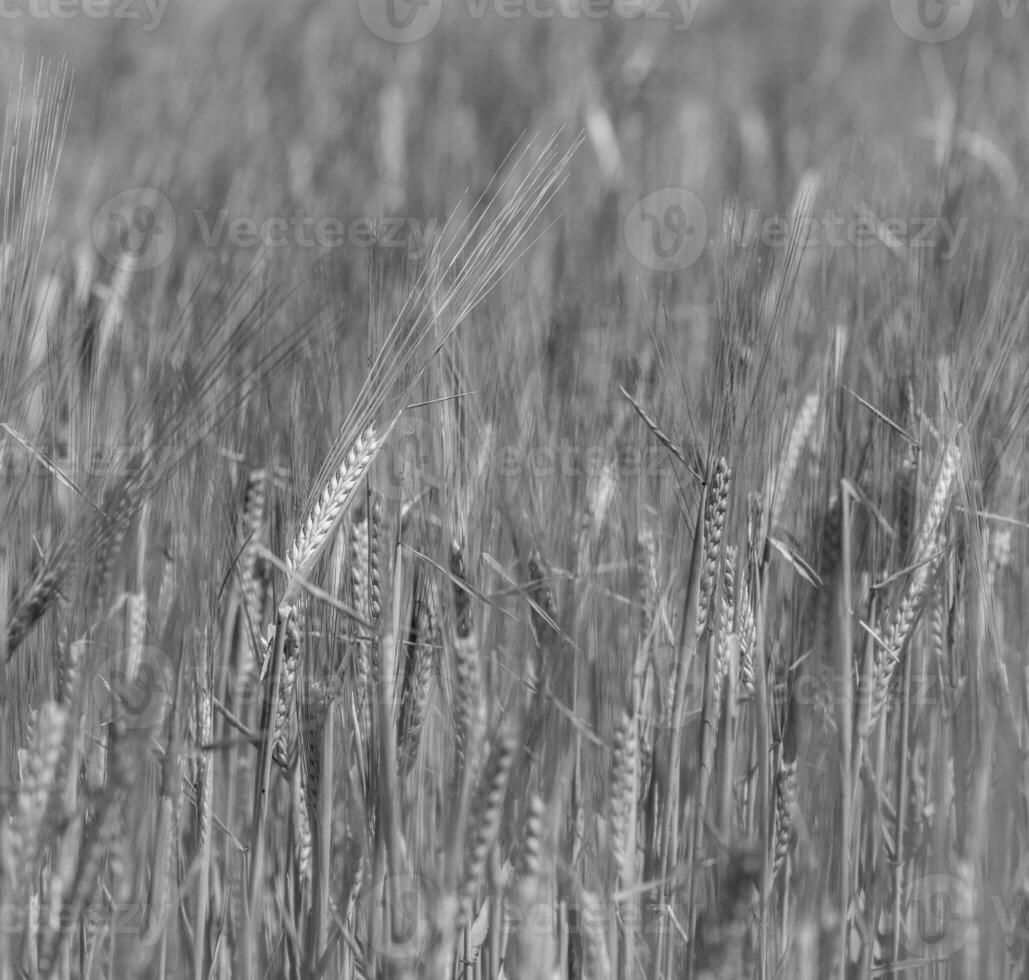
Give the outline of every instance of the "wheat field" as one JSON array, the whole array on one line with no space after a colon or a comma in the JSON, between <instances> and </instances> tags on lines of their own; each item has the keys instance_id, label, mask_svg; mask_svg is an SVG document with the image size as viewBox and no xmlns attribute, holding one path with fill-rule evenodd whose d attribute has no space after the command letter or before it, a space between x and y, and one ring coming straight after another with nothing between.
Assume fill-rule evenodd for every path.
<instances>
[{"instance_id":1,"label":"wheat field","mask_svg":"<svg viewBox=\"0 0 1029 980\"><path fill-rule=\"evenodd\" d=\"M0 980L283 977L556 980L985 980L1029 977L1029 443L1029 215L1021 182L1029 159L1025 90L1029 12L1009 0L790 0L773 6L752 0L297 0L4 0L0 16L0 719Z\"/></svg>"}]
</instances>

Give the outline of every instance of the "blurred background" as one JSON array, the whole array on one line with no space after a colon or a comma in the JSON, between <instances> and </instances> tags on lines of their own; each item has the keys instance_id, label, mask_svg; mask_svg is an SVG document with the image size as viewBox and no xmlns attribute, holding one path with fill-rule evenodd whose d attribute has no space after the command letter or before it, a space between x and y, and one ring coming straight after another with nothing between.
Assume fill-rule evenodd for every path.
<instances>
[{"instance_id":1,"label":"blurred background","mask_svg":"<svg viewBox=\"0 0 1029 980\"><path fill-rule=\"evenodd\" d=\"M787 213L804 173L814 172L829 205L845 212L862 203L880 214L930 184L951 126L964 133L956 143L962 195L979 194L983 222L1023 221L1020 180L1027 147L1025 38L1029 14L1012 0L876 2L669 0L623 3L600 0L366 0L360 4L306 0L286 5L260 0L120 0L95 4L8 0L0 35L0 95L9 97L19 77L32 77L40 57L66 64L75 91L50 227L61 243L88 242L98 210L112 195L141 186L157 188L172 201L179 219L176 257L186 257L199 232L193 212L264 218L279 215L400 216L431 223L475 199L525 134L588 136L559 204L561 226L546 244L550 281L534 283L572 304L586 296L631 308L626 292L655 278L624 246L623 222L640 197L664 187L685 187L702 197L715 241L727 199L770 213ZM279 249L284 266L304 277L312 262L341 300L356 301L368 257L359 246L330 249ZM713 252L684 275L656 276L670 303L703 304L702 286ZM208 249L211 258L232 262L227 249Z\"/></svg>"}]
</instances>

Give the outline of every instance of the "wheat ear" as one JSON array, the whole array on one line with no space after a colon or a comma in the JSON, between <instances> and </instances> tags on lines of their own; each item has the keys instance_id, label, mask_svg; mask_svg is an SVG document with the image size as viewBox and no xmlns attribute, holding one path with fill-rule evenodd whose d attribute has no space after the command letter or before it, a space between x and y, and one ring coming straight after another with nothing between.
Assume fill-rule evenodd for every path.
<instances>
[{"instance_id":1,"label":"wheat ear","mask_svg":"<svg viewBox=\"0 0 1029 980\"><path fill-rule=\"evenodd\" d=\"M920 612L928 586L939 564L937 538L961 459L961 453L956 443L951 442L944 454L929 505L915 541L914 560L915 568L890 623L881 648L877 649L874 661L873 696L868 726L874 725L885 709L901 660L905 643Z\"/></svg>"},{"instance_id":2,"label":"wheat ear","mask_svg":"<svg viewBox=\"0 0 1029 980\"><path fill-rule=\"evenodd\" d=\"M721 542L725 524L731 478L731 470L725 457L720 457L716 464L710 486L707 492L703 526L704 565L700 585L700 593L697 617L697 639L702 636L708 624L710 609L714 596Z\"/></svg>"},{"instance_id":3,"label":"wheat ear","mask_svg":"<svg viewBox=\"0 0 1029 980\"><path fill-rule=\"evenodd\" d=\"M496 738L481 777L469 815L462 877L458 893L462 901L462 913L473 897L484 872L488 855L499 829L509 775L515 751L515 741L511 732L500 732Z\"/></svg>"},{"instance_id":4,"label":"wheat ear","mask_svg":"<svg viewBox=\"0 0 1029 980\"><path fill-rule=\"evenodd\" d=\"M351 500L355 490L370 468L389 431L381 432L374 426L369 426L353 443L342 464L328 481L297 532L286 555L286 565L289 578L283 601L283 605L293 605L299 597L301 589L300 579L307 579L324 550Z\"/></svg>"},{"instance_id":5,"label":"wheat ear","mask_svg":"<svg viewBox=\"0 0 1029 980\"><path fill-rule=\"evenodd\" d=\"M454 700L454 716L457 739L458 761L466 773L474 775L478 765L485 717L479 647L471 616L471 594L459 583L468 582L462 546L456 540L451 543L450 569L454 579L454 601L456 620L456 636L454 642L455 681Z\"/></svg>"},{"instance_id":6,"label":"wheat ear","mask_svg":"<svg viewBox=\"0 0 1029 980\"><path fill-rule=\"evenodd\" d=\"M516 876L511 892L511 900L518 914L512 925L507 945L504 966L505 974L515 980L533 980L551 975L554 956L553 915L547 913L550 907L542 874L543 821L545 813L544 803L537 794L531 794L526 815L523 845L516 866Z\"/></svg>"}]
</instances>

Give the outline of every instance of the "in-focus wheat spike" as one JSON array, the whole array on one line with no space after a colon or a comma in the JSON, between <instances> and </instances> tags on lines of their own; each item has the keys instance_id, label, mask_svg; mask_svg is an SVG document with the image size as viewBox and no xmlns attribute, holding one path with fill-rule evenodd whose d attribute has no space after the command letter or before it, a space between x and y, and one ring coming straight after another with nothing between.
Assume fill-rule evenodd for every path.
<instances>
[{"instance_id":1,"label":"in-focus wheat spike","mask_svg":"<svg viewBox=\"0 0 1029 980\"><path fill-rule=\"evenodd\" d=\"M453 587L454 602L457 636L461 638L468 637L472 630L471 609L471 594L460 584L468 582L463 545L455 539L450 544L450 571L455 580Z\"/></svg>"},{"instance_id":2,"label":"in-focus wheat spike","mask_svg":"<svg viewBox=\"0 0 1029 980\"><path fill-rule=\"evenodd\" d=\"M81 676L81 667L83 654L86 647L86 641L78 640L68 643L66 636L63 641L59 643L57 665L56 689L55 693L58 701L67 706L71 704L75 698Z\"/></svg>"},{"instance_id":3,"label":"in-focus wheat spike","mask_svg":"<svg viewBox=\"0 0 1029 980\"><path fill-rule=\"evenodd\" d=\"M834 580L842 557L843 513L844 502L838 493L834 492L824 513L821 524L819 571L822 582L816 601L815 626L815 646L822 656L828 656L834 584Z\"/></svg>"},{"instance_id":4,"label":"in-focus wheat spike","mask_svg":"<svg viewBox=\"0 0 1029 980\"><path fill-rule=\"evenodd\" d=\"M578 892L577 915L582 953L582 977L591 980L610 980L613 976L607 939L610 918L601 899L593 892L580 888Z\"/></svg>"},{"instance_id":5,"label":"in-focus wheat spike","mask_svg":"<svg viewBox=\"0 0 1029 980\"><path fill-rule=\"evenodd\" d=\"M484 872L488 855L498 833L505 800L508 778L515 751L515 738L510 731L500 731L494 739L488 759L481 774L469 815L459 896L465 904L472 899Z\"/></svg>"},{"instance_id":6,"label":"in-focus wheat spike","mask_svg":"<svg viewBox=\"0 0 1029 980\"><path fill-rule=\"evenodd\" d=\"M176 563L170 550L166 547L162 549L161 560L161 573L159 581L153 626L153 632L155 636L162 637L169 621L175 596L175 587Z\"/></svg>"},{"instance_id":7,"label":"in-focus wheat spike","mask_svg":"<svg viewBox=\"0 0 1029 980\"><path fill-rule=\"evenodd\" d=\"M367 514L352 522L349 537L349 556L348 560L352 600L355 611L367 620L371 620L370 605L369 554L370 546L369 518ZM358 627L359 632L354 642L354 692L364 732L372 731L371 702L373 694L373 666L374 646L363 627Z\"/></svg>"},{"instance_id":8,"label":"in-focus wheat spike","mask_svg":"<svg viewBox=\"0 0 1029 980\"><path fill-rule=\"evenodd\" d=\"M482 687L482 673L479 644L472 623L470 594L460 583L467 582L463 547L455 540L451 545L450 558L450 570L456 581L453 587L456 624L453 646L453 658L455 674L453 705L458 760L467 772L475 773L479 761L485 724L485 704Z\"/></svg>"},{"instance_id":9,"label":"in-focus wheat spike","mask_svg":"<svg viewBox=\"0 0 1029 980\"><path fill-rule=\"evenodd\" d=\"M416 596L412 611L412 626L405 666L401 712L398 724L398 750L401 775L406 775L414 764L428 710L435 661L442 643L433 605L432 595L428 591L423 599Z\"/></svg>"},{"instance_id":10,"label":"in-focus wheat spike","mask_svg":"<svg viewBox=\"0 0 1029 980\"><path fill-rule=\"evenodd\" d=\"M304 781L303 767L294 767L291 783L290 803L293 822L293 834L292 839L294 860L298 876L309 885L312 871L313 841L311 828L310 805L312 793Z\"/></svg>"},{"instance_id":11,"label":"in-focus wheat spike","mask_svg":"<svg viewBox=\"0 0 1029 980\"><path fill-rule=\"evenodd\" d=\"M656 689L655 673L649 659L643 660L643 651L651 649L651 636L659 608L658 564L656 535L651 527L643 526L637 535L636 587L637 598L640 608L639 630L640 648L633 676L634 697L640 706L638 717L638 786L641 794L649 783L652 774L654 717L651 708Z\"/></svg>"},{"instance_id":12,"label":"in-focus wheat spike","mask_svg":"<svg viewBox=\"0 0 1029 980\"><path fill-rule=\"evenodd\" d=\"M464 769L472 772L476 770L481 754L481 742L486 720L485 702L483 697L479 647L475 637L471 636L454 639L455 682L454 687L454 719L458 758Z\"/></svg>"},{"instance_id":13,"label":"in-focus wheat spike","mask_svg":"<svg viewBox=\"0 0 1029 980\"><path fill-rule=\"evenodd\" d=\"M874 724L879 719L890 700L890 692L895 682L906 642L923 606L928 587L939 566L943 543L939 538L942 522L954 482L960 468L961 454L956 442L952 441L947 447L939 468L932 495L914 543L914 569L891 619L882 643L875 649L872 702L868 725Z\"/></svg>"},{"instance_id":14,"label":"in-focus wheat spike","mask_svg":"<svg viewBox=\"0 0 1029 980\"><path fill-rule=\"evenodd\" d=\"M265 569L261 549L265 541L268 472L263 469L250 471L247 479L241 523L241 533L244 544L240 556L240 579L247 629L251 636L260 636L263 626L265 595Z\"/></svg>"},{"instance_id":15,"label":"in-focus wheat spike","mask_svg":"<svg viewBox=\"0 0 1029 980\"><path fill-rule=\"evenodd\" d=\"M638 584L637 589L637 598L640 608L640 633L644 638L649 634L656 614L659 591L658 581L656 536L651 528L645 527L640 530L637 540L637 561L636 572Z\"/></svg>"},{"instance_id":16,"label":"in-focus wheat spike","mask_svg":"<svg viewBox=\"0 0 1029 980\"><path fill-rule=\"evenodd\" d=\"M142 654L147 622L146 616L147 606L145 592L126 594L127 615L126 634L126 670L130 676L134 676Z\"/></svg>"},{"instance_id":17,"label":"in-focus wheat spike","mask_svg":"<svg viewBox=\"0 0 1029 980\"><path fill-rule=\"evenodd\" d=\"M211 743L213 739L213 695L198 685L196 691L196 743L197 749L195 787L197 803L197 837L198 849L201 853L206 850L209 844L214 808L214 769L210 752L200 748Z\"/></svg>"},{"instance_id":18,"label":"in-focus wheat spike","mask_svg":"<svg viewBox=\"0 0 1029 980\"><path fill-rule=\"evenodd\" d=\"M770 520L773 528L779 524L783 504L790 492L802 453L808 441L817 418L820 401L819 392L811 392L804 398L793 424L782 461L775 478L773 486L766 488L765 498L771 500Z\"/></svg>"},{"instance_id":19,"label":"in-focus wheat spike","mask_svg":"<svg viewBox=\"0 0 1029 980\"><path fill-rule=\"evenodd\" d=\"M92 522L87 523L87 554L93 556L93 569L95 600L99 610L105 602L115 563L130 527L132 519L141 509L152 486L151 461L144 450L136 450L126 462L127 474L116 479L104 493L101 510Z\"/></svg>"},{"instance_id":20,"label":"in-focus wheat spike","mask_svg":"<svg viewBox=\"0 0 1029 980\"><path fill-rule=\"evenodd\" d=\"M318 795L322 778L321 738L324 724L330 705L324 682L311 680L304 684L304 710L301 728L302 746L303 751L304 787L310 812L316 814Z\"/></svg>"},{"instance_id":21,"label":"in-focus wheat spike","mask_svg":"<svg viewBox=\"0 0 1029 980\"><path fill-rule=\"evenodd\" d=\"M376 494L372 500L369 518L368 550L366 555L368 588L368 614L372 624L378 624L382 613L382 580L383 512L381 495Z\"/></svg>"},{"instance_id":22,"label":"in-focus wheat spike","mask_svg":"<svg viewBox=\"0 0 1029 980\"><path fill-rule=\"evenodd\" d=\"M126 798L135 782L137 770L137 757L124 732L116 728L108 752L114 757L91 823L86 832L73 876L67 889L61 897L62 907L61 922L78 922L98 887L99 872L109 846L117 839L122 828L123 810ZM51 977L57 965L56 958L60 944L70 939L68 931L52 921L41 938L38 961L41 975Z\"/></svg>"},{"instance_id":23,"label":"in-focus wheat spike","mask_svg":"<svg viewBox=\"0 0 1029 980\"><path fill-rule=\"evenodd\" d=\"M532 610L532 622L541 646L546 646L552 643L557 634L555 627L557 612L552 589L547 579L547 572L539 548L534 548L529 556L528 565L531 597L543 615L534 608Z\"/></svg>"},{"instance_id":24,"label":"in-focus wheat spike","mask_svg":"<svg viewBox=\"0 0 1029 980\"><path fill-rule=\"evenodd\" d=\"M749 583L749 569L745 567L739 579L740 584L736 606L736 631L739 642L739 676L741 689L746 697L753 698L755 690L754 661L754 648L756 633L754 611Z\"/></svg>"},{"instance_id":25,"label":"in-focus wheat spike","mask_svg":"<svg viewBox=\"0 0 1029 980\"><path fill-rule=\"evenodd\" d=\"M23 904L38 871L37 865L45 841L52 829L49 825L51 798L60 795L61 788L56 785L69 715L66 705L45 701L36 712L29 747L19 753L22 760L16 808L10 830L10 859L5 869L11 879L9 893L13 900Z\"/></svg>"},{"instance_id":26,"label":"in-focus wheat spike","mask_svg":"<svg viewBox=\"0 0 1029 980\"><path fill-rule=\"evenodd\" d=\"M516 866L514 880L508 897L514 909L505 955L505 973L514 980L533 980L551 975L554 967L554 916L543 868L543 845L545 806L538 794L532 793L529 798L523 833L523 840Z\"/></svg>"},{"instance_id":27,"label":"in-focus wheat spike","mask_svg":"<svg viewBox=\"0 0 1029 980\"><path fill-rule=\"evenodd\" d=\"M615 729L612 758L610 801L611 834L614 863L620 877L624 876L627 870L631 872L635 859L635 854L629 852L632 828L629 822L635 820L637 789L637 725L635 719L624 711Z\"/></svg>"},{"instance_id":28,"label":"in-focus wheat spike","mask_svg":"<svg viewBox=\"0 0 1029 980\"><path fill-rule=\"evenodd\" d=\"M778 875L790 852L795 836L793 814L797 799L797 762L795 754L791 757L785 746L779 754L775 780L773 843L773 874Z\"/></svg>"},{"instance_id":29,"label":"in-focus wheat spike","mask_svg":"<svg viewBox=\"0 0 1029 980\"><path fill-rule=\"evenodd\" d=\"M342 463L327 483L297 532L287 553L286 563L289 579L282 603L288 606L294 604L301 594L298 578L308 578L322 553L327 546L338 523L352 499L355 490L370 468L388 432L383 433L374 426L369 426L354 442Z\"/></svg>"},{"instance_id":30,"label":"in-focus wheat spike","mask_svg":"<svg viewBox=\"0 0 1029 980\"><path fill-rule=\"evenodd\" d=\"M56 562L43 567L29 588L23 599L19 600L9 614L6 642L7 658L11 657L21 645L27 635L47 610L58 595L61 584L67 571L67 566L59 555Z\"/></svg>"},{"instance_id":31,"label":"in-focus wheat spike","mask_svg":"<svg viewBox=\"0 0 1029 980\"><path fill-rule=\"evenodd\" d=\"M715 664L714 685L713 690L715 712L721 711L723 688L728 672L730 659L729 650L730 634L735 634L736 601L737 603L735 569L737 553L735 546L727 545L723 557L722 589L719 616L719 630Z\"/></svg>"},{"instance_id":32,"label":"in-focus wheat spike","mask_svg":"<svg viewBox=\"0 0 1029 980\"><path fill-rule=\"evenodd\" d=\"M904 591L880 647L876 650L874 668L872 701L869 724L873 724L879 719L890 702L892 690L897 679L905 644L923 607L929 579L936 571L938 560L934 560L913 576Z\"/></svg>"},{"instance_id":33,"label":"in-focus wheat spike","mask_svg":"<svg viewBox=\"0 0 1029 980\"><path fill-rule=\"evenodd\" d=\"M367 515L351 522L349 539L349 566L352 601L355 611L365 618L370 618L369 607L368 555L369 551L369 528Z\"/></svg>"},{"instance_id":34,"label":"in-focus wheat spike","mask_svg":"<svg viewBox=\"0 0 1029 980\"><path fill-rule=\"evenodd\" d=\"M698 607L697 630L698 638L702 636L708 624L710 609L715 591L718 562L727 509L731 477L731 471L725 458L721 456L717 461L707 492L702 532L703 536L704 560L703 572L700 582L700 599Z\"/></svg>"},{"instance_id":35,"label":"in-focus wheat spike","mask_svg":"<svg viewBox=\"0 0 1029 980\"><path fill-rule=\"evenodd\" d=\"M692 561L691 580L695 570L699 575L695 629L695 639L699 643L710 630L712 607L718 585L717 576L722 537L726 518L731 477L731 471L725 457L719 457L713 469L709 472L702 499L703 511L694 532L694 557ZM674 716L685 708L683 698L686 681L681 664L674 660L664 685L665 692L663 711L665 723L677 727L682 721ZM713 662L715 650L709 650L709 663ZM669 807L667 821L675 808ZM699 568L694 564L699 555ZM678 743L674 743L678 752ZM674 769L678 763L672 763Z\"/></svg>"},{"instance_id":36,"label":"in-focus wheat spike","mask_svg":"<svg viewBox=\"0 0 1029 980\"><path fill-rule=\"evenodd\" d=\"M912 546L912 528L917 491L918 465L919 451L915 445L906 445L896 468L895 479L897 486L897 526L898 554L903 558Z\"/></svg>"},{"instance_id":37,"label":"in-focus wheat spike","mask_svg":"<svg viewBox=\"0 0 1029 980\"><path fill-rule=\"evenodd\" d=\"M913 548L913 555L917 558L924 558L936 538L950 498L954 483L961 465L961 451L956 441L952 440L947 446L938 470L926 512L919 527Z\"/></svg>"},{"instance_id":38,"label":"in-focus wheat spike","mask_svg":"<svg viewBox=\"0 0 1029 980\"><path fill-rule=\"evenodd\" d=\"M287 621L283 650L282 673L277 704L274 717L273 748L273 761L282 768L288 770L293 763L297 737L296 724L296 687L299 668L300 641L295 614L290 614Z\"/></svg>"},{"instance_id":39,"label":"in-focus wheat spike","mask_svg":"<svg viewBox=\"0 0 1029 980\"><path fill-rule=\"evenodd\" d=\"M92 508L61 537L42 563L31 584L16 601L8 616L6 660L10 658L48 609L76 568L90 567L95 611L99 612L105 599L114 561L132 521L157 483L158 474L153 464L153 451L139 448L133 451L104 483L99 505ZM140 433L141 444L144 433Z\"/></svg>"},{"instance_id":40,"label":"in-focus wheat spike","mask_svg":"<svg viewBox=\"0 0 1029 980\"><path fill-rule=\"evenodd\" d=\"M518 863L518 874L524 876L539 876L541 872L541 865L544 827L545 805L539 794L533 793L529 798L523 830L522 848Z\"/></svg>"}]
</instances>

